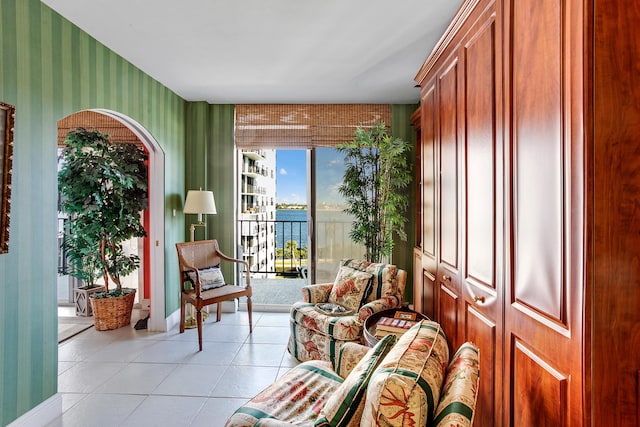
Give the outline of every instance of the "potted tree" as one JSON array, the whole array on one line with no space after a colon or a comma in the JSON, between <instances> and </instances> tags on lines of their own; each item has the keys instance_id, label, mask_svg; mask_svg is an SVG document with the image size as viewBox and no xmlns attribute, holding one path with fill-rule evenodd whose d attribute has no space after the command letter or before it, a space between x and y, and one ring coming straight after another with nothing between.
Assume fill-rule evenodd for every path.
<instances>
[{"instance_id":1,"label":"potted tree","mask_svg":"<svg viewBox=\"0 0 640 427\"><path fill-rule=\"evenodd\" d=\"M354 139L337 147L338 151L344 153L346 167L342 183L339 188L347 203L346 213L350 214L354 219L349 236L356 243L364 245L366 249L365 260L372 262L381 262L383 258L390 258L393 248L393 237L396 233L401 239L406 240L404 228L407 219L405 213L408 206L408 197L403 191L412 180L411 167L407 157L411 147L408 142L390 135L384 123L377 123L371 128L356 128Z\"/></svg>"},{"instance_id":2,"label":"potted tree","mask_svg":"<svg viewBox=\"0 0 640 427\"><path fill-rule=\"evenodd\" d=\"M62 153L63 163L58 175L58 183L61 194L61 210L70 216L70 227L63 244L67 251L71 267L71 274L84 280L93 285L98 277L102 278L104 291L92 293L90 299L93 307L94 323L97 330L115 329L129 324L136 290L122 287L121 279L139 267L139 256L124 253L122 243L134 237L146 236L139 213L148 206L146 152L133 144L110 142L107 135L95 130L91 131L83 128L77 128L67 134L66 146ZM111 281L115 286L111 290Z\"/></svg>"}]
</instances>

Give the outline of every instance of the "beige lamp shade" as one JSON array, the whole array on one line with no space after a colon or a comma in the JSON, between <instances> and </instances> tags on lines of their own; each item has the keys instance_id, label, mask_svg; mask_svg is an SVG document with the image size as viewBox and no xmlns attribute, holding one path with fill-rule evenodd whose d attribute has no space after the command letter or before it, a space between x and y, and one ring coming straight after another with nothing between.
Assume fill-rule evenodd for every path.
<instances>
[{"instance_id":1,"label":"beige lamp shade","mask_svg":"<svg viewBox=\"0 0 640 427\"><path fill-rule=\"evenodd\" d=\"M217 214L213 191L193 190L189 190L186 199L183 212L191 214L198 214L198 221L202 221L202 214Z\"/></svg>"}]
</instances>

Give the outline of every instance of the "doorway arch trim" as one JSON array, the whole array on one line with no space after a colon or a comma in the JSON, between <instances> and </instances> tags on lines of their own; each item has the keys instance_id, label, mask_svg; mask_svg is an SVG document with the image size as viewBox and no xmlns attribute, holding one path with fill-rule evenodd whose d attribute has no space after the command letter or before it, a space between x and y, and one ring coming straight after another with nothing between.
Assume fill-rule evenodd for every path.
<instances>
[{"instance_id":1,"label":"doorway arch trim","mask_svg":"<svg viewBox=\"0 0 640 427\"><path fill-rule=\"evenodd\" d=\"M150 315L148 326L148 331L166 331L168 328L165 311L165 293L164 224L164 152L156 140L143 126L133 119L121 113L105 109L90 109L90 110L110 117L118 121L133 132L143 144L149 153L149 215L150 225L149 229L150 253L150 288L151 292L150 305Z\"/></svg>"}]
</instances>

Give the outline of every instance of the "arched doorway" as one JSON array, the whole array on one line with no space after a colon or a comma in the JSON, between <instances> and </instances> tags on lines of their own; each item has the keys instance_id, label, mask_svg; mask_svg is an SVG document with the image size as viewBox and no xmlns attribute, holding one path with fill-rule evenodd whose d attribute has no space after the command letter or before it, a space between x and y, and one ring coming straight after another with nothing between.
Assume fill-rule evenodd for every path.
<instances>
[{"instance_id":1,"label":"arched doorway","mask_svg":"<svg viewBox=\"0 0 640 427\"><path fill-rule=\"evenodd\" d=\"M127 141L142 145L149 154L149 208L145 215L144 221L147 234L145 241L143 258L144 286L141 290L141 301L148 300L150 305L150 317L147 328L151 331L167 331L165 316L164 261L164 153L155 138L140 124L126 115L114 111L103 109L92 109L77 112L58 121L58 145L64 140L68 131L77 127L94 128L98 129L119 141Z\"/></svg>"}]
</instances>

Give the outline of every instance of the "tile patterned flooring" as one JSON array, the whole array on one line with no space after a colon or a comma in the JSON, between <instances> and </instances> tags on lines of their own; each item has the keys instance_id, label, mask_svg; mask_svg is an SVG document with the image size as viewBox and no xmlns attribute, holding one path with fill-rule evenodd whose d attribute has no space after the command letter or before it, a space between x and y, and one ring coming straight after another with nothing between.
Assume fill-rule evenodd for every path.
<instances>
[{"instance_id":1,"label":"tile patterned flooring","mask_svg":"<svg viewBox=\"0 0 640 427\"><path fill-rule=\"evenodd\" d=\"M253 333L249 335L248 316L244 310L234 313L223 313L221 322L216 323L214 314L207 319L203 331L203 352L198 352L197 329L188 329L181 335L176 328L165 333L151 332L133 329L135 319L130 326L111 331L97 331L92 328L59 345L58 391L62 394L63 414L48 425L49 427L94 426L223 426L227 418L240 406L298 363L286 350L289 333L289 313L253 312Z\"/></svg>"}]
</instances>

